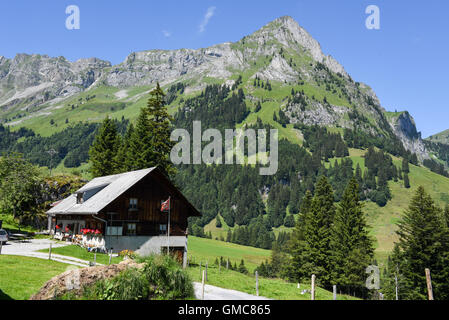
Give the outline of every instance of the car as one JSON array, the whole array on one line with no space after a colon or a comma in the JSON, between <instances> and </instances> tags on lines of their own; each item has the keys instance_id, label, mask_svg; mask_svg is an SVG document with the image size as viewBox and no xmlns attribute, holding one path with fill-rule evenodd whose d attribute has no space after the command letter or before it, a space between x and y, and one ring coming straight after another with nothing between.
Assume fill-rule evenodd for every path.
<instances>
[{"instance_id":1,"label":"car","mask_svg":"<svg viewBox=\"0 0 449 320\"><path fill-rule=\"evenodd\" d=\"M2 229L0 229L0 241L2 244L6 244L6 243L9 239L7 231L6 231Z\"/></svg>"}]
</instances>

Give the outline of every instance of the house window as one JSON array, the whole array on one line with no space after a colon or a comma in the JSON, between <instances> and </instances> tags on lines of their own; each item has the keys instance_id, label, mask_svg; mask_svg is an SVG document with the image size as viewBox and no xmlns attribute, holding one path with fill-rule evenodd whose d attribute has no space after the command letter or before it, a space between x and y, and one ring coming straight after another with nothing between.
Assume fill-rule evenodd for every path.
<instances>
[{"instance_id":1,"label":"house window","mask_svg":"<svg viewBox=\"0 0 449 320\"><path fill-rule=\"evenodd\" d=\"M127 226L127 235L130 236L135 236L136 234L136 224L134 223L128 223Z\"/></svg>"},{"instance_id":2,"label":"house window","mask_svg":"<svg viewBox=\"0 0 449 320\"><path fill-rule=\"evenodd\" d=\"M160 224L159 227L159 233L162 234L167 234L167 225L165 224Z\"/></svg>"},{"instance_id":3,"label":"house window","mask_svg":"<svg viewBox=\"0 0 449 320\"><path fill-rule=\"evenodd\" d=\"M112 226L108 226L107 228L106 235L111 236L122 236L123 232L123 227L119 226L121 227Z\"/></svg>"},{"instance_id":4,"label":"house window","mask_svg":"<svg viewBox=\"0 0 449 320\"><path fill-rule=\"evenodd\" d=\"M82 204L84 202L83 195L84 197L84 193L78 193L77 195L77 199L76 203L78 204Z\"/></svg>"},{"instance_id":5,"label":"house window","mask_svg":"<svg viewBox=\"0 0 449 320\"><path fill-rule=\"evenodd\" d=\"M129 209L132 210L137 210L138 208L138 199L136 198L131 198L129 202Z\"/></svg>"}]
</instances>

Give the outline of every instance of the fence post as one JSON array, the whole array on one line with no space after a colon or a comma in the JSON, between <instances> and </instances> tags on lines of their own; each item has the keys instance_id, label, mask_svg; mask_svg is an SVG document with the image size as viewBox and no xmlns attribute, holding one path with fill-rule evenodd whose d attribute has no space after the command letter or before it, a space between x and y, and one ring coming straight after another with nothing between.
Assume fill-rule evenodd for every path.
<instances>
[{"instance_id":1,"label":"fence post","mask_svg":"<svg viewBox=\"0 0 449 320\"><path fill-rule=\"evenodd\" d=\"M2 249L2 245L3 245L1 241L0 242L0 254L1 256Z\"/></svg>"},{"instance_id":2,"label":"fence post","mask_svg":"<svg viewBox=\"0 0 449 320\"><path fill-rule=\"evenodd\" d=\"M219 261L219 274L221 271L221 258Z\"/></svg>"},{"instance_id":3,"label":"fence post","mask_svg":"<svg viewBox=\"0 0 449 320\"><path fill-rule=\"evenodd\" d=\"M109 256L109 266L111 264L112 258L112 249L110 249Z\"/></svg>"},{"instance_id":4,"label":"fence post","mask_svg":"<svg viewBox=\"0 0 449 320\"><path fill-rule=\"evenodd\" d=\"M311 300L315 300L315 276L313 273L311 280Z\"/></svg>"},{"instance_id":5,"label":"fence post","mask_svg":"<svg viewBox=\"0 0 449 320\"><path fill-rule=\"evenodd\" d=\"M229 269L229 259L228 257L226 264L226 269Z\"/></svg>"},{"instance_id":6,"label":"fence post","mask_svg":"<svg viewBox=\"0 0 449 320\"><path fill-rule=\"evenodd\" d=\"M333 300L337 300L337 289L336 285L333 285Z\"/></svg>"},{"instance_id":7,"label":"fence post","mask_svg":"<svg viewBox=\"0 0 449 320\"><path fill-rule=\"evenodd\" d=\"M200 260L199 266L200 274L200 278L202 274L201 268L202 270L202 263Z\"/></svg>"},{"instance_id":8,"label":"fence post","mask_svg":"<svg viewBox=\"0 0 449 320\"><path fill-rule=\"evenodd\" d=\"M255 271L256 283L256 296L259 296L259 282L258 275L258 271Z\"/></svg>"},{"instance_id":9,"label":"fence post","mask_svg":"<svg viewBox=\"0 0 449 320\"><path fill-rule=\"evenodd\" d=\"M96 251L94 254L94 267L96 264Z\"/></svg>"},{"instance_id":10,"label":"fence post","mask_svg":"<svg viewBox=\"0 0 449 320\"><path fill-rule=\"evenodd\" d=\"M204 300L204 296L205 282L205 270L203 270L202 275L202 293L201 300Z\"/></svg>"},{"instance_id":11,"label":"fence post","mask_svg":"<svg viewBox=\"0 0 449 320\"><path fill-rule=\"evenodd\" d=\"M425 270L427 286L428 294L428 300L434 300L433 293L432 285L431 280L430 269L426 268Z\"/></svg>"},{"instance_id":12,"label":"fence post","mask_svg":"<svg viewBox=\"0 0 449 320\"><path fill-rule=\"evenodd\" d=\"M47 259L51 260L52 247L52 243L50 243L49 252L49 258Z\"/></svg>"},{"instance_id":13,"label":"fence post","mask_svg":"<svg viewBox=\"0 0 449 320\"><path fill-rule=\"evenodd\" d=\"M208 279L208 263L206 260L205 271L205 280L207 283Z\"/></svg>"}]
</instances>

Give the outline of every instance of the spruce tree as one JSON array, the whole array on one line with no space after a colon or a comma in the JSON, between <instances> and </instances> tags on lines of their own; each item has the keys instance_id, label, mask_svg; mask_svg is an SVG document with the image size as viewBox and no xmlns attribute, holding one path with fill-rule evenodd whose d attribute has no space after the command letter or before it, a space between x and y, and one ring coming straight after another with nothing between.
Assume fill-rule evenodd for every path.
<instances>
[{"instance_id":1,"label":"spruce tree","mask_svg":"<svg viewBox=\"0 0 449 320\"><path fill-rule=\"evenodd\" d=\"M304 223L306 219L306 215L309 214L310 210L311 204L313 197L310 191L308 189L302 201L300 212L293 231L287 245L291 257L290 262L288 266L289 271L288 273L290 279L296 281L300 280L302 276L301 269L302 264L301 257L302 252L305 245L304 238Z\"/></svg>"},{"instance_id":2,"label":"spruce tree","mask_svg":"<svg viewBox=\"0 0 449 320\"><path fill-rule=\"evenodd\" d=\"M117 128L115 122L108 117L106 117L103 122L99 130L89 151L91 166L91 172L94 178L95 177L111 175L117 172L118 166L117 159L117 155L120 148L120 137L117 132Z\"/></svg>"},{"instance_id":3,"label":"spruce tree","mask_svg":"<svg viewBox=\"0 0 449 320\"><path fill-rule=\"evenodd\" d=\"M156 88L150 92L150 97L147 103L147 107L152 137L152 147L155 153L155 165L157 165L161 171L167 174L171 174L175 172L175 170L170 160L170 154L171 150L174 145L174 142L170 140L172 122L174 121L173 117L169 114L165 105L165 95L158 82Z\"/></svg>"},{"instance_id":4,"label":"spruce tree","mask_svg":"<svg viewBox=\"0 0 449 320\"><path fill-rule=\"evenodd\" d=\"M374 249L373 242L369 235L368 227L363 212L363 205L359 200L359 192L357 182L354 177L348 184L341 200L337 207L332 232L331 244L332 252L332 266L333 283L344 288L342 289L351 287L363 292L366 278L365 268L372 263Z\"/></svg>"},{"instance_id":5,"label":"spruce tree","mask_svg":"<svg viewBox=\"0 0 449 320\"><path fill-rule=\"evenodd\" d=\"M402 170L404 173L408 173L410 172L409 169L409 162L407 158L403 158L402 163Z\"/></svg>"},{"instance_id":6,"label":"spruce tree","mask_svg":"<svg viewBox=\"0 0 449 320\"><path fill-rule=\"evenodd\" d=\"M132 158L129 153L130 151L130 144L132 136L134 131L134 127L132 123L128 125L128 127L125 135L122 142L121 146L118 151L117 157L117 161L118 167L117 173L126 172L132 170L132 163L131 165Z\"/></svg>"},{"instance_id":7,"label":"spruce tree","mask_svg":"<svg viewBox=\"0 0 449 320\"><path fill-rule=\"evenodd\" d=\"M310 210L305 216L303 232L304 239L301 243L301 247L299 259L295 258L302 264L299 267L297 280L309 278L312 274L316 275L320 283L326 286L331 284L331 249L330 245L331 235L331 229L335 213L334 198L333 190L326 177L322 176L318 181L315 188L315 194L311 202Z\"/></svg>"},{"instance_id":8,"label":"spruce tree","mask_svg":"<svg viewBox=\"0 0 449 320\"><path fill-rule=\"evenodd\" d=\"M171 149L174 144L170 139L171 131L171 123L173 119L168 113L166 109L164 99L165 95L158 83L156 88L150 92L150 96L146 108L142 108L138 117L135 128L130 138L128 156L131 169L136 170L157 166L163 173L168 174L174 173L174 169L169 157Z\"/></svg>"},{"instance_id":9,"label":"spruce tree","mask_svg":"<svg viewBox=\"0 0 449 320\"><path fill-rule=\"evenodd\" d=\"M447 227L449 228L449 204L446 204L444 211L444 216Z\"/></svg>"},{"instance_id":10,"label":"spruce tree","mask_svg":"<svg viewBox=\"0 0 449 320\"><path fill-rule=\"evenodd\" d=\"M408 189L409 187L410 189L410 186L409 177L407 173L404 173L403 179L404 183L404 187Z\"/></svg>"},{"instance_id":11,"label":"spruce tree","mask_svg":"<svg viewBox=\"0 0 449 320\"><path fill-rule=\"evenodd\" d=\"M439 208L435 206L434 202L431 197L427 194L421 185L417 191L403 217L402 221L398 224L399 228L397 232L399 239L397 247L391 258L399 263L393 268L398 268L404 283L403 287L400 291L400 299L427 299L427 291L425 275L425 269L429 268L431 272L434 297L437 300L444 300L449 299L449 282L447 281L449 274L449 232L444 220L443 214ZM390 274L394 274L394 270L390 270Z\"/></svg>"}]
</instances>

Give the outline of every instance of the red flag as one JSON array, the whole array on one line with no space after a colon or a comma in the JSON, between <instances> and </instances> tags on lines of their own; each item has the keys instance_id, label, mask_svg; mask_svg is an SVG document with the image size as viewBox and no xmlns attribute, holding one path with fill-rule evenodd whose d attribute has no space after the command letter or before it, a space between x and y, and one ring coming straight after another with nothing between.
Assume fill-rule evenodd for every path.
<instances>
[{"instance_id":1,"label":"red flag","mask_svg":"<svg viewBox=\"0 0 449 320\"><path fill-rule=\"evenodd\" d=\"M166 212L170 210L170 197L169 199L162 203L161 208L161 212Z\"/></svg>"}]
</instances>

